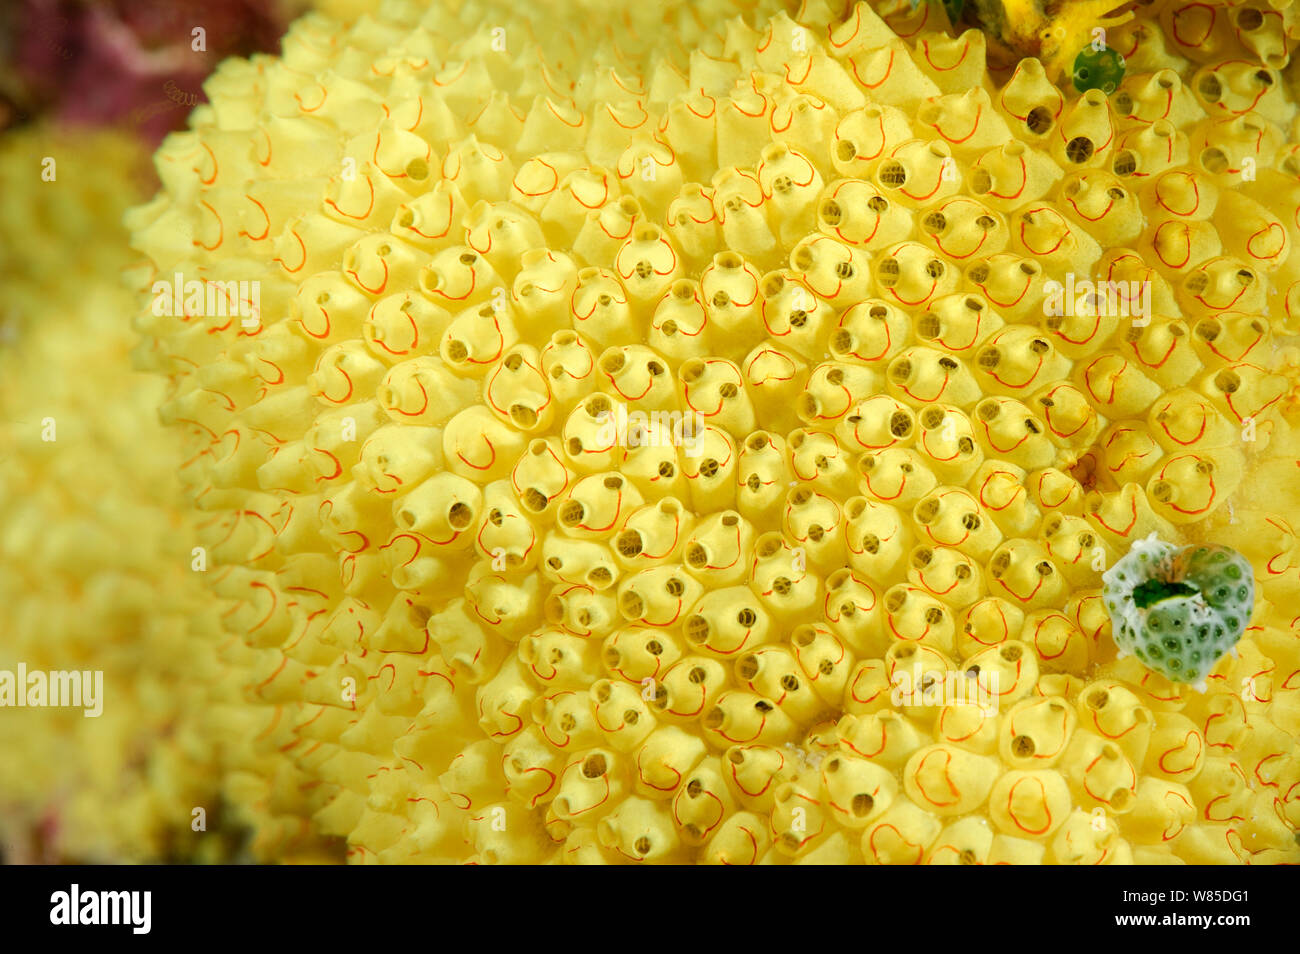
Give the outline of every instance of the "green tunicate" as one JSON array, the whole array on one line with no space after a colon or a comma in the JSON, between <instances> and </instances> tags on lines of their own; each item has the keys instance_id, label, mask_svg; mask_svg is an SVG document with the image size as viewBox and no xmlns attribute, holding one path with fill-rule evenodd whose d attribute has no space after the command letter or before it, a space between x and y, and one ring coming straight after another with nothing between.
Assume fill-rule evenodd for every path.
<instances>
[{"instance_id":1,"label":"green tunicate","mask_svg":"<svg viewBox=\"0 0 1300 954\"><path fill-rule=\"evenodd\" d=\"M1076 58L1073 69L1073 83L1080 93L1097 88L1108 95L1117 89L1125 74L1125 60L1115 49L1108 47L1096 51L1089 45L1081 51Z\"/></svg>"},{"instance_id":2,"label":"green tunicate","mask_svg":"<svg viewBox=\"0 0 1300 954\"><path fill-rule=\"evenodd\" d=\"M1225 546L1209 545L1182 548L1157 540L1154 535L1137 545L1104 576L1103 603L1108 609L1117 646L1133 654L1151 669L1181 683L1201 682L1224 654L1243 636L1254 603L1255 585L1252 567L1244 556Z\"/></svg>"}]
</instances>

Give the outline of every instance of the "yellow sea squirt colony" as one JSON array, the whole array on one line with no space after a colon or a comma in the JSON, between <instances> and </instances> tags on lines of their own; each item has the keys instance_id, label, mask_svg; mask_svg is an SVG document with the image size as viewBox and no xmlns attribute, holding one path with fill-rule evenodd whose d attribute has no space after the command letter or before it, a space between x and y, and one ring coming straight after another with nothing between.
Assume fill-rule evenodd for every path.
<instances>
[{"instance_id":1,"label":"yellow sea squirt colony","mask_svg":"<svg viewBox=\"0 0 1300 954\"><path fill-rule=\"evenodd\" d=\"M163 416L191 441L184 479L198 508L225 631L217 650L239 690L219 718L237 801L267 857L317 856L343 837L351 861L854 863L1270 863L1300 860L1300 637L1290 609L1300 592L1297 513L1300 170L1296 106L1282 70L1299 24L1294 6L1161 3L1108 30L1128 69L1114 94L1054 84L1035 58L990 71L982 31L949 32L942 5L726 4L573 5L562 15L501 3L384 1L346 23L311 14L291 27L280 56L227 61L205 86L211 100L155 156L164 190L128 220L153 269L141 282L140 362L171 382ZM1103 572L1153 532L1161 542L1227 544L1248 558L1258 583L1249 628L1199 691L1118 658L1101 596ZM1051 308L1049 282L1145 287L1147 319L1100 314L1097 294ZM227 283L225 309L149 292L184 281L257 283L257 303Z\"/></svg>"}]
</instances>

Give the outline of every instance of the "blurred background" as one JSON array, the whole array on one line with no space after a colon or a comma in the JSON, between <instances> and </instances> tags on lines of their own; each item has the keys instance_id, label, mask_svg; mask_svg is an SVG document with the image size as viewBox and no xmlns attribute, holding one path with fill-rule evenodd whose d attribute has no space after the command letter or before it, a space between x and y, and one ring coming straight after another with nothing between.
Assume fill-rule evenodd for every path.
<instances>
[{"instance_id":1,"label":"blurred background","mask_svg":"<svg viewBox=\"0 0 1300 954\"><path fill-rule=\"evenodd\" d=\"M187 688L212 660L196 657L189 635L213 623L189 567L190 539L176 475L181 463L157 421L164 383L131 371L133 296L125 282L136 262L120 219L127 208L150 197L157 185L149 157L167 132L183 128L210 72L227 56L273 52L289 21L307 7L305 0L0 0L0 670L102 670L104 714L86 719L80 709L0 708L0 862L25 863L240 861L248 858L245 834L225 810L203 724L217 702Z\"/></svg>"},{"instance_id":2,"label":"blurred background","mask_svg":"<svg viewBox=\"0 0 1300 954\"><path fill-rule=\"evenodd\" d=\"M106 127L134 135L151 148L169 131L183 126L190 107L203 100L202 83L210 71L226 56L273 50L287 23L307 6L306 0L7 0L0 8L0 128L8 129L37 121L75 129Z\"/></svg>"}]
</instances>

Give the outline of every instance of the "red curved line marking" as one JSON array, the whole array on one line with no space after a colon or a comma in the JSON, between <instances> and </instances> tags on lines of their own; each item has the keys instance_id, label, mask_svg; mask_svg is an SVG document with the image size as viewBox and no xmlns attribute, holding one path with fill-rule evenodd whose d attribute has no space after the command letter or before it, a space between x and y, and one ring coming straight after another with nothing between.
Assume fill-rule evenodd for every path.
<instances>
[{"instance_id":1,"label":"red curved line marking","mask_svg":"<svg viewBox=\"0 0 1300 954\"><path fill-rule=\"evenodd\" d=\"M264 227L261 236L254 236L246 230L242 230L238 233L240 237L245 237L253 241L261 241L266 239L269 234L270 221L269 216L264 206L257 200L246 194L245 195L246 199L256 205L261 212L264 218Z\"/></svg>"},{"instance_id":2,"label":"red curved line marking","mask_svg":"<svg viewBox=\"0 0 1300 954\"><path fill-rule=\"evenodd\" d=\"M1019 198L1024 192L1027 187L1027 164L1023 156L1016 159L1020 167L1021 173L1021 182L1020 186L1016 191L1009 193L1000 193L991 189L987 194L999 199L1010 200ZM980 165L977 161L976 166Z\"/></svg>"},{"instance_id":3,"label":"red curved line marking","mask_svg":"<svg viewBox=\"0 0 1300 954\"><path fill-rule=\"evenodd\" d=\"M1253 257L1259 260L1264 261L1276 259L1281 256L1286 249L1287 241L1286 232L1278 222L1271 222L1262 229L1252 234L1246 244L1246 251ZM1272 233L1275 228L1281 234L1276 244L1277 250L1270 254L1262 255L1255 252L1252 247L1253 243L1265 233Z\"/></svg>"},{"instance_id":4,"label":"red curved line marking","mask_svg":"<svg viewBox=\"0 0 1300 954\"><path fill-rule=\"evenodd\" d=\"M302 254L302 260L296 267L290 267L278 254L273 260L279 263L290 273L295 273L299 271L303 268L307 261L308 256L304 241L295 228L291 228L289 233L298 241Z\"/></svg>"},{"instance_id":5,"label":"red curved line marking","mask_svg":"<svg viewBox=\"0 0 1300 954\"><path fill-rule=\"evenodd\" d=\"M333 199L327 199L325 203L335 209L340 215L357 220L364 220L368 218L373 211L376 199L375 190L373 183L368 173L364 177L370 192L369 203L366 210L361 215L353 215L341 209Z\"/></svg>"},{"instance_id":6,"label":"red curved line marking","mask_svg":"<svg viewBox=\"0 0 1300 954\"><path fill-rule=\"evenodd\" d=\"M957 68L963 63L970 49L970 42L966 40L963 44L961 54L951 66L941 66L935 63L931 55L931 43L928 39L921 42L924 57L931 68L938 72L946 72Z\"/></svg>"},{"instance_id":7,"label":"red curved line marking","mask_svg":"<svg viewBox=\"0 0 1300 954\"><path fill-rule=\"evenodd\" d=\"M1023 245L1033 253L1037 255L1044 256L1050 255L1056 252L1070 236L1070 231L1067 225L1063 233L1052 247L1044 250L1034 248L1028 241L1025 235L1027 225L1022 218L1020 229L1020 238ZM1040 207L1027 212L1042 212L1051 211L1044 208Z\"/></svg>"},{"instance_id":8,"label":"red curved line marking","mask_svg":"<svg viewBox=\"0 0 1300 954\"><path fill-rule=\"evenodd\" d=\"M576 123L567 121L556 109L549 97L545 102L547 109L563 124L573 129L578 129L583 125L585 118L584 114L579 113Z\"/></svg>"},{"instance_id":9,"label":"red curved line marking","mask_svg":"<svg viewBox=\"0 0 1300 954\"><path fill-rule=\"evenodd\" d=\"M217 159L209 146L200 140L200 144L210 159L213 167L211 176L208 178L203 178L201 172L198 167L194 167L193 171L199 175L202 185L207 186L211 186L215 181L217 177L219 168Z\"/></svg>"},{"instance_id":10,"label":"red curved line marking","mask_svg":"<svg viewBox=\"0 0 1300 954\"><path fill-rule=\"evenodd\" d=\"M316 85L320 92L320 101L314 106L309 108L305 104L299 92L294 92L294 98L298 102L300 110L304 112L311 113L318 111L323 106L327 99L329 94L327 89L317 81Z\"/></svg>"},{"instance_id":11,"label":"red curved line marking","mask_svg":"<svg viewBox=\"0 0 1300 954\"><path fill-rule=\"evenodd\" d=\"M483 439L484 443L488 446L491 452L491 456L489 462L482 466L473 463L467 459L458 450L456 456L464 463L471 468L482 471L490 469L495 463L497 453L494 446L488 437L484 434Z\"/></svg>"},{"instance_id":12,"label":"red curved line marking","mask_svg":"<svg viewBox=\"0 0 1300 954\"><path fill-rule=\"evenodd\" d=\"M1086 215L1079 207L1073 197L1069 197L1067 201L1079 217L1085 219L1090 222L1097 222L1107 216L1115 204L1116 199L1110 198L1106 206L1099 215L1094 217Z\"/></svg>"},{"instance_id":13,"label":"red curved line marking","mask_svg":"<svg viewBox=\"0 0 1300 954\"><path fill-rule=\"evenodd\" d=\"M262 167L268 166L272 159L273 149L269 133L264 126L259 125L256 131L260 133L266 144L266 158L264 159L257 157L256 160Z\"/></svg>"},{"instance_id":14,"label":"red curved line marking","mask_svg":"<svg viewBox=\"0 0 1300 954\"><path fill-rule=\"evenodd\" d=\"M349 269L347 273L351 276L363 290L371 294L378 295L382 294L388 284L389 278L389 267L386 259L378 255L379 260L383 266L383 279L378 288L371 288L364 283L356 271Z\"/></svg>"},{"instance_id":15,"label":"red curved line marking","mask_svg":"<svg viewBox=\"0 0 1300 954\"><path fill-rule=\"evenodd\" d=\"M213 251L222 245L224 240L224 223L215 209L206 201L200 199L200 204L209 210L216 219L218 224L218 236L215 244L209 246L200 240L196 239L192 240L192 244L199 246L208 251Z\"/></svg>"},{"instance_id":16,"label":"red curved line marking","mask_svg":"<svg viewBox=\"0 0 1300 954\"><path fill-rule=\"evenodd\" d=\"M1173 214L1185 217L1194 214L1199 208L1200 204L1199 185L1194 177L1188 172L1176 172L1172 174L1186 179L1191 186L1194 198L1194 204L1184 212L1169 206L1161 192L1163 180L1157 182L1155 192L1155 198L1158 205Z\"/></svg>"},{"instance_id":17,"label":"red curved line marking","mask_svg":"<svg viewBox=\"0 0 1300 954\"><path fill-rule=\"evenodd\" d=\"M977 106L976 115L970 132L963 137L955 138L949 137L939 126L937 122L932 124L928 123L945 141L955 144L960 144L966 142L973 137L978 130L978 126L982 113L982 103Z\"/></svg>"}]
</instances>

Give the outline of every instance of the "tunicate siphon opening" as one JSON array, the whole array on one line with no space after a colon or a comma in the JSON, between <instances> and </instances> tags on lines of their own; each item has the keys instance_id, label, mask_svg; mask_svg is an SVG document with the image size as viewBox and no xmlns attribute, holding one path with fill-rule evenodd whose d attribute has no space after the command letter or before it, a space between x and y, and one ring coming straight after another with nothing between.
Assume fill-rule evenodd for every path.
<instances>
[{"instance_id":1,"label":"tunicate siphon opening","mask_svg":"<svg viewBox=\"0 0 1300 954\"><path fill-rule=\"evenodd\" d=\"M1211 147L1202 151L1199 158L1200 166L1211 174L1220 174L1228 168L1228 160L1224 152L1216 147Z\"/></svg>"},{"instance_id":2,"label":"tunicate siphon opening","mask_svg":"<svg viewBox=\"0 0 1300 954\"><path fill-rule=\"evenodd\" d=\"M1091 159L1095 149L1093 142L1087 137L1075 137L1066 144L1066 156L1069 161L1076 164L1084 163Z\"/></svg>"},{"instance_id":3,"label":"tunicate siphon opening","mask_svg":"<svg viewBox=\"0 0 1300 954\"><path fill-rule=\"evenodd\" d=\"M1217 374L1214 380L1215 386L1222 392L1226 394L1230 394L1235 392L1239 389L1241 381L1240 376L1234 371L1225 369Z\"/></svg>"},{"instance_id":4,"label":"tunicate siphon opening","mask_svg":"<svg viewBox=\"0 0 1300 954\"><path fill-rule=\"evenodd\" d=\"M940 508L940 504L938 500L932 497L924 500L918 504L914 512L914 517L916 521L922 524L928 524L932 522L937 515Z\"/></svg>"},{"instance_id":5,"label":"tunicate siphon opening","mask_svg":"<svg viewBox=\"0 0 1300 954\"><path fill-rule=\"evenodd\" d=\"M618 599L620 612L628 619L641 619L645 613L644 602L640 596L632 590L621 593Z\"/></svg>"},{"instance_id":6,"label":"tunicate siphon opening","mask_svg":"<svg viewBox=\"0 0 1300 954\"><path fill-rule=\"evenodd\" d=\"M906 168L901 162L891 159L881 164L878 174L878 178L882 186L896 189L901 188L906 182L908 175Z\"/></svg>"},{"instance_id":7,"label":"tunicate siphon opening","mask_svg":"<svg viewBox=\"0 0 1300 954\"><path fill-rule=\"evenodd\" d=\"M473 518L473 510L466 504L461 502L457 502L450 507L447 514L448 523L455 530L463 530L470 525Z\"/></svg>"},{"instance_id":8,"label":"tunicate siphon opening","mask_svg":"<svg viewBox=\"0 0 1300 954\"><path fill-rule=\"evenodd\" d=\"M1044 106L1036 106L1030 110L1026 117L1025 124L1027 131L1036 136L1041 136L1050 130L1054 122L1053 113Z\"/></svg>"},{"instance_id":9,"label":"tunicate siphon opening","mask_svg":"<svg viewBox=\"0 0 1300 954\"><path fill-rule=\"evenodd\" d=\"M1009 569L1011 560L1007 553L1001 552L994 557L990 564L990 574L993 578L998 579Z\"/></svg>"},{"instance_id":10,"label":"tunicate siphon opening","mask_svg":"<svg viewBox=\"0 0 1300 954\"><path fill-rule=\"evenodd\" d=\"M757 656L753 654L749 654L738 660L736 670L738 678L744 681L750 681L756 676L760 669L760 665Z\"/></svg>"}]
</instances>

